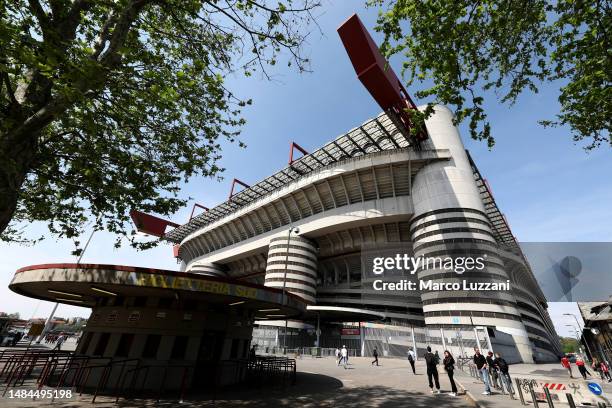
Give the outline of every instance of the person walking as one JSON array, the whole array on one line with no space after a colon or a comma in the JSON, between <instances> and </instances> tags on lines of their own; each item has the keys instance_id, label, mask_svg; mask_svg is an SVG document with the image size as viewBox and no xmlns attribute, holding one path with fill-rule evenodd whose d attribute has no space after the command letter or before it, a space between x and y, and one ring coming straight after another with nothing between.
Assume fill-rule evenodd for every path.
<instances>
[{"instance_id":1,"label":"person walking","mask_svg":"<svg viewBox=\"0 0 612 408\"><path fill-rule=\"evenodd\" d=\"M504 386L509 394L513 395L514 391L511 378L509 372L509 366L505 359L503 359L501 353L497 352L496 357L494 361L495 365L499 372L500 385L502 385L501 390L503 394L504 390Z\"/></svg>"},{"instance_id":2,"label":"person walking","mask_svg":"<svg viewBox=\"0 0 612 408\"><path fill-rule=\"evenodd\" d=\"M61 351L61 347L64 342L66 338L64 334L62 333L61 332L57 339L57 342L53 350L56 350Z\"/></svg>"},{"instance_id":3,"label":"person walking","mask_svg":"<svg viewBox=\"0 0 612 408\"><path fill-rule=\"evenodd\" d=\"M612 378L610 374L610 369L608 363L605 361L601 361L600 363L600 367L602 375L603 376L609 381L607 382L612 382Z\"/></svg>"},{"instance_id":4,"label":"person walking","mask_svg":"<svg viewBox=\"0 0 612 408\"><path fill-rule=\"evenodd\" d=\"M451 387L451 391L450 396L457 396L457 388L453 377L454 375L454 367L455 361L451 353L447 349L444 354L443 366L447 373Z\"/></svg>"},{"instance_id":5,"label":"person walking","mask_svg":"<svg viewBox=\"0 0 612 408\"><path fill-rule=\"evenodd\" d=\"M495 362L495 358L493 354L493 352L489 351L486 358L488 369L488 373L490 377L491 383L491 384L495 389L499 389L501 388L498 380L498 373Z\"/></svg>"},{"instance_id":6,"label":"person walking","mask_svg":"<svg viewBox=\"0 0 612 408\"><path fill-rule=\"evenodd\" d=\"M593 358L592 362L591 367L595 373L599 373L602 381L604 378L603 372L601 372L600 364L597 358Z\"/></svg>"},{"instance_id":7,"label":"person walking","mask_svg":"<svg viewBox=\"0 0 612 408\"><path fill-rule=\"evenodd\" d=\"M583 357L577 357L576 362L576 367L577 365L579 371L585 381L587 379L587 375L591 375L590 374L586 368L585 363L585 361L581 358Z\"/></svg>"},{"instance_id":8,"label":"person walking","mask_svg":"<svg viewBox=\"0 0 612 408\"><path fill-rule=\"evenodd\" d=\"M21 339L23 337L23 333L19 332L16 332L13 338L12 342L12 346L15 347Z\"/></svg>"},{"instance_id":9,"label":"person walking","mask_svg":"<svg viewBox=\"0 0 612 408\"><path fill-rule=\"evenodd\" d=\"M480 353L479 347L474 347L475 353L473 357L473 362L477 369L480 374L485 386L485 390L481 395L491 395L491 391L488 373L487 370L487 361L485 357Z\"/></svg>"},{"instance_id":10,"label":"person walking","mask_svg":"<svg viewBox=\"0 0 612 408\"><path fill-rule=\"evenodd\" d=\"M373 350L373 353L374 361L372 361L371 365L374 365L375 362L377 367L378 366L379 366L378 356L378 352L376 346Z\"/></svg>"},{"instance_id":11,"label":"person walking","mask_svg":"<svg viewBox=\"0 0 612 408\"><path fill-rule=\"evenodd\" d=\"M561 359L561 364L568 372L570 378L573 378L571 363L567 355L564 355Z\"/></svg>"},{"instance_id":12,"label":"person walking","mask_svg":"<svg viewBox=\"0 0 612 408\"><path fill-rule=\"evenodd\" d=\"M408 351L408 360L411 366L413 373L414 374L416 375L415 367L415 363L416 355L412 348L411 347Z\"/></svg>"},{"instance_id":13,"label":"person walking","mask_svg":"<svg viewBox=\"0 0 612 408\"><path fill-rule=\"evenodd\" d=\"M341 360L343 363L344 369L347 369L348 359L348 351L345 345L344 344L341 350Z\"/></svg>"},{"instance_id":14,"label":"person walking","mask_svg":"<svg viewBox=\"0 0 612 408\"><path fill-rule=\"evenodd\" d=\"M336 362L338 366L340 365L341 357L341 352L339 348L336 348L335 353Z\"/></svg>"},{"instance_id":15,"label":"person walking","mask_svg":"<svg viewBox=\"0 0 612 408\"><path fill-rule=\"evenodd\" d=\"M437 369L437 361L435 355L431 352L431 348L432 347L428 346L424 358L426 363L427 371L427 375L430 389L432 394L437 393L435 394L440 394L440 390L439 377ZM435 383L436 391L434 391L434 381Z\"/></svg>"}]
</instances>

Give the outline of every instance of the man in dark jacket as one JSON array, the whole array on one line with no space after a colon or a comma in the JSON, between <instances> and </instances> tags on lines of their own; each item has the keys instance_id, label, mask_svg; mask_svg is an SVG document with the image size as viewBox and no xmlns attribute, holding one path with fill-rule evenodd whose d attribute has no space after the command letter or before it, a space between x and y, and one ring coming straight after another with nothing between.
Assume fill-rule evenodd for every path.
<instances>
[{"instance_id":1,"label":"man in dark jacket","mask_svg":"<svg viewBox=\"0 0 612 408\"><path fill-rule=\"evenodd\" d=\"M435 356L431 351L431 347L427 346L427 351L424 356L426 364L428 380L432 395L434 392L434 381L435 383L436 390L435 393L440 395L439 374L438 376L437 366L438 362Z\"/></svg>"},{"instance_id":2,"label":"man in dark jacket","mask_svg":"<svg viewBox=\"0 0 612 408\"><path fill-rule=\"evenodd\" d=\"M496 367L499 371L499 376L501 383L505 387L509 394L514 394L513 386L512 384L512 380L509 374L509 366L507 362L502 357L501 353L497 352L496 354L495 363ZM503 387L502 390L503 393Z\"/></svg>"},{"instance_id":3,"label":"man in dark jacket","mask_svg":"<svg viewBox=\"0 0 612 408\"><path fill-rule=\"evenodd\" d=\"M374 359L371 364L372 365L376 364L376 366L379 366L378 356L378 352L376 346L373 350L373 355Z\"/></svg>"},{"instance_id":4,"label":"man in dark jacket","mask_svg":"<svg viewBox=\"0 0 612 408\"><path fill-rule=\"evenodd\" d=\"M480 352L479 348L475 347L474 349L475 353L473 357L473 361L485 385L485 391L481 394L486 395L490 395L491 391L487 369L487 363L486 359Z\"/></svg>"},{"instance_id":5,"label":"man in dark jacket","mask_svg":"<svg viewBox=\"0 0 612 408\"><path fill-rule=\"evenodd\" d=\"M486 358L488 369L489 377L490 375L491 384L495 389L499 389L501 388L498 381L498 370L495 362L495 358L493 354L493 352L489 351L487 356Z\"/></svg>"}]
</instances>

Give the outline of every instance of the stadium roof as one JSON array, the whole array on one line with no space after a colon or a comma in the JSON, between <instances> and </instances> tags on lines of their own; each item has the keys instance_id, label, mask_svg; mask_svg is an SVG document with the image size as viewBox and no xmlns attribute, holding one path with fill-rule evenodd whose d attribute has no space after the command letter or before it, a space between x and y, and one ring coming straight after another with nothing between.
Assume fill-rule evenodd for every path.
<instances>
[{"instance_id":1,"label":"stadium roof","mask_svg":"<svg viewBox=\"0 0 612 408\"><path fill-rule=\"evenodd\" d=\"M476 166L469 152L467 152L468 157L474 174L474 178L482 200L488 218L492 225L493 233L498 243L508 246L511 249L518 247L515 237L512 233L505 217L498 207L495 201L490 187L485 178L484 179Z\"/></svg>"},{"instance_id":2,"label":"stadium roof","mask_svg":"<svg viewBox=\"0 0 612 408\"><path fill-rule=\"evenodd\" d=\"M296 180L320 168L346 159L384 150L402 149L410 146L408 136L392 114L382 113L380 115L351 130L320 148L295 160L285 168L251 186L247 187L231 196L228 200L194 217L187 223L177 227L165 234L164 238L169 241L179 243L187 236L207 225L218 220ZM497 242L522 255L515 238L512 233L505 217L498 208L489 185L480 173L468 151L468 156L474 174L474 178L484 204L486 213L492 225L494 235Z\"/></svg>"},{"instance_id":3,"label":"stadium roof","mask_svg":"<svg viewBox=\"0 0 612 408\"><path fill-rule=\"evenodd\" d=\"M405 148L411 145L403 126L398 126L397 119L391 114L383 113L378 116L353 129L311 153L295 160L285 168L257 183L244 189L233 195L226 201L209 210L194 217L189 222L174 229L165 234L164 238L172 242L179 243L190 234L211 223L249 204L306 175L315 170L343 160L379 151Z\"/></svg>"}]
</instances>

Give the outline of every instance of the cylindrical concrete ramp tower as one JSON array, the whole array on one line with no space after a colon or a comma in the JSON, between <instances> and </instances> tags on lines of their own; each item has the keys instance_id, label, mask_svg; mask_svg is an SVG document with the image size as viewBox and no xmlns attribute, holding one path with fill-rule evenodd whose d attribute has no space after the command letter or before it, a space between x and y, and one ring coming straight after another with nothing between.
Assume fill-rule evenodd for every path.
<instances>
[{"instance_id":1,"label":"cylindrical concrete ramp tower","mask_svg":"<svg viewBox=\"0 0 612 408\"><path fill-rule=\"evenodd\" d=\"M419 271L419 280L431 280L435 282L460 282L464 280L478 282L506 282L509 278L499 253L496 241L474 178L474 173L457 130L453 123L453 114L448 108L436 105L435 114L425 123L430 137L428 148L450 150L452 160L428 164L415 175L412 191L414 214L411 224L411 233L414 244L415 255L435 258L484 257L484 268L459 274L454 271L433 268ZM521 359L527 362L532 362L531 345L511 291L466 292L468 291L427 291L422 294L423 307L426 326L438 328L486 326L495 327L512 336Z\"/></svg>"},{"instance_id":2,"label":"cylindrical concrete ramp tower","mask_svg":"<svg viewBox=\"0 0 612 408\"><path fill-rule=\"evenodd\" d=\"M282 288L285 280L285 287L287 291L302 298L311 303L315 303L316 297L317 259L317 253L316 246L309 240L299 236L291 235L288 247L288 238L286 234L271 239L269 246L264 286Z\"/></svg>"},{"instance_id":3,"label":"cylindrical concrete ramp tower","mask_svg":"<svg viewBox=\"0 0 612 408\"><path fill-rule=\"evenodd\" d=\"M226 273L221 266L214 263L196 263L190 267L188 272L201 274L203 275L212 276L225 277Z\"/></svg>"}]
</instances>

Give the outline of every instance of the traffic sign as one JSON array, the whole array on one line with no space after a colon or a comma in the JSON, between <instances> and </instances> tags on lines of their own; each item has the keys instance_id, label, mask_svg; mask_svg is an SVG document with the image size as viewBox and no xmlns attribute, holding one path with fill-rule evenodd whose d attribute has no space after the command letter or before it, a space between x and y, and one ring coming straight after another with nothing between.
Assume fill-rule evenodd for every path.
<instances>
[{"instance_id":1,"label":"traffic sign","mask_svg":"<svg viewBox=\"0 0 612 408\"><path fill-rule=\"evenodd\" d=\"M598 396L602 394L603 392L602 387L598 384L593 382L589 382L588 385L588 389L594 394Z\"/></svg>"}]
</instances>

